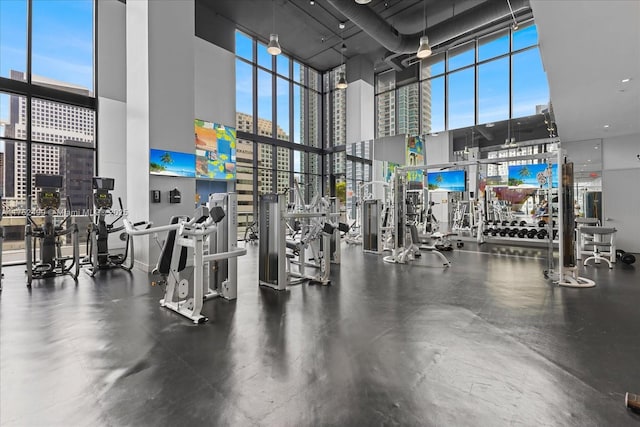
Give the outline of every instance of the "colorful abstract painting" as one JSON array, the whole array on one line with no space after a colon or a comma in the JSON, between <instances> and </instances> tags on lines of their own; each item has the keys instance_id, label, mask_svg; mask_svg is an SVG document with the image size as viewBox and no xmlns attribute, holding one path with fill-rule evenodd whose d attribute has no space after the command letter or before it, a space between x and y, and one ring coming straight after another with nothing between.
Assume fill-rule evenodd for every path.
<instances>
[{"instance_id":1,"label":"colorful abstract painting","mask_svg":"<svg viewBox=\"0 0 640 427\"><path fill-rule=\"evenodd\" d=\"M218 180L232 180L236 179L236 132L235 128L201 120L196 119L194 122L195 126L195 133L196 177Z\"/></svg>"},{"instance_id":2,"label":"colorful abstract painting","mask_svg":"<svg viewBox=\"0 0 640 427\"><path fill-rule=\"evenodd\" d=\"M407 137L407 166L424 165L424 143L419 136ZM423 182L423 171L420 170L407 171L407 182Z\"/></svg>"}]
</instances>

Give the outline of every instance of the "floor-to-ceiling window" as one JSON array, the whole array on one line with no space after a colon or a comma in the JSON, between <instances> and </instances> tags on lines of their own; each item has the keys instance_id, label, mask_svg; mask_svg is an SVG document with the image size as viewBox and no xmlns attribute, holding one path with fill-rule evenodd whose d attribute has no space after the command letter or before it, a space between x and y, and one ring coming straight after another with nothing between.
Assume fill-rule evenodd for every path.
<instances>
[{"instance_id":1,"label":"floor-to-ceiling window","mask_svg":"<svg viewBox=\"0 0 640 427\"><path fill-rule=\"evenodd\" d=\"M236 30L236 125L240 150L245 154L242 160L238 154L239 238L243 237L245 227L256 219L259 195L278 192L287 194L297 180L307 202L316 193L321 191L322 115L322 77L320 73L284 53L274 56L268 54L265 43Z\"/></svg>"},{"instance_id":2,"label":"floor-to-ceiling window","mask_svg":"<svg viewBox=\"0 0 640 427\"><path fill-rule=\"evenodd\" d=\"M37 174L61 175L63 184L60 190L63 201L68 198L72 211L83 211L87 206L87 196L91 194L91 179L95 172L96 120L96 105L94 93L94 0L0 0L0 174L3 210L2 226L6 229L3 248L4 262L24 261L24 224L27 210L38 216L36 196L35 178ZM61 217L70 213L64 202L59 213ZM79 216L73 220L80 222L83 217ZM86 238L86 233L81 233L81 238Z\"/></svg>"},{"instance_id":3,"label":"floor-to-ceiling window","mask_svg":"<svg viewBox=\"0 0 640 427\"><path fill-rule=\"evenodd\" d=\"M376 98L376 137L407 133L411 135L436 133L445 130L456 129L536 114L549 106L549 91L539 52L536 26L532 21L521 25L517 30L503 29L453 47L423 60L413 66L420 67L419 81L398 85L396 81L396 73L392 70L377 74L375 86Z\"/></svg>"}]
</instances>

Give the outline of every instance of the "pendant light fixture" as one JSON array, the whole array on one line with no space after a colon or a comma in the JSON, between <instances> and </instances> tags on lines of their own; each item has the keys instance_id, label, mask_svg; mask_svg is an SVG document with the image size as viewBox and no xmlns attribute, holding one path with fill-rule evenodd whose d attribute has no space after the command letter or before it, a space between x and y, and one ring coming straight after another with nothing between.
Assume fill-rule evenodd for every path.
<instances>
[{"instance_id":1,"label":"pendant light fixture","mask_svg":"<svg viewBox=\"0 0 640 427\"><path fill-rule=\"evenodd\" d=\"M419 59L423 59L428 57L433 53L430 47L428 38L425 33L426 33L427 20L426 17L426 0L424 0L423 4L423 8L424 26L423 35L420 39L418 51L417 51L416 55Z\"/></svg>"},{"instance_id":2,"label":"pendant light fixture","mask_svg":"<svg viewBox=\"0 0 640 427\"><path fill-rule=\"evenodd\" d=\"M278 34L275 33L275 0L272 0L272 20L273 18L272 25L272 34L270 34L270 40L267 47L267 52L272 55L275 56L280 54L282 50L281 49L278 38Z\"/></svg>"},{"instance_id":3,"label":"pendant light fixture","mask_svg":"<svg viewBox=\"0 0 640 427\"><path fill-rule=\"evenodd\" d=\"M340 71L339 75L339 79L336 85L337 90L338 89L346 89L348 86L345 75L344 71ZM341 48L340 46L341 54L341 67L344 66L344 50L346 49L346 45L344 44L343 33L344 24L342 23L340 24L341 32Z\"/></svg>"},{"instance_id":4,"label":"pendant light fixture","mask_svg":"<svg viewBox=\"0 0 640 427\"><path fill-rule=\"evenodd\" d=\"M516 19L511 5L510 0L507 0L507 3L513 20L513 24L511 26L512 30L515 31L519 28L518 23Z\"/></svg>"}]
</instances>

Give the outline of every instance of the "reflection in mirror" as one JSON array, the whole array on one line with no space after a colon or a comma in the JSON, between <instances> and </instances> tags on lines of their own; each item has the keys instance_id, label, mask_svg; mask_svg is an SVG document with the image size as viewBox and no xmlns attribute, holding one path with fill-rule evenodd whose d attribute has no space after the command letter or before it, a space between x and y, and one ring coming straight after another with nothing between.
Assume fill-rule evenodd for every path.
<instances>
[{"instance_id":1,"label":"reflection in mirror","mask_svg":"<svg viewBox=\"0 0 640 427\"><path fill-rule=\"evenodd\" d=\"M574 163L574 180L575 212L576 216L601 218L602 182L602 139L562 143L562 148L566 151L567 161Z\"/></svg>"}]
</instances>

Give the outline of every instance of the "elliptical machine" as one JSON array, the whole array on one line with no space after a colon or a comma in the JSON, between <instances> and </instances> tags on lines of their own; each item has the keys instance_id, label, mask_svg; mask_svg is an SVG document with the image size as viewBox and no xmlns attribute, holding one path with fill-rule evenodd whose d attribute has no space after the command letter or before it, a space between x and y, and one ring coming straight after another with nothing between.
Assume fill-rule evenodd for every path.
<instances>
[{"instance_id":1,"label":"elliptical machine","mask_svg":"<svg viewBox=\"0 0 640 427\"><path fill-rule=\"evenodd\" d=\"M114 188L114 178L92 177L94 214L93 220L89 225L88 231L86 260L88 264L87 271L90 276L94 277L97 271L106 269L119 268L129 271L133 268L133 240L125 231L125 225L115 227L116 222L123 218L124 212L122 201L118 198L120 209L119 215L110 223L106 223L106 215L112 214L113 198L111 192ZM126 242L124 254L110 254L108 243L109 235L118 232L123 232L119 237Z\"/></svg>"},{"instance_id":2,"label":"elliptical machine","mask_svg":"<svg viewBox=\"0 0 640 427\"><path fill-rule=\"evenodd\" d=\"M32 280L70 274L76 281L79 271L79 258L78 229L77 224L71 224L71 200L67 197L68 214L59 225L55 225L54 216L60 206L60 189L63 185L63 177L59 175L48 175L36 174L35 179L35 187L41 188L37 193L37 202L39 209L44 210L44 223L40 226L34 221L31 212L27 212L26 218L25 235L27 286L31 288ZM64 236L71 236L73 252L71 256L62 256L62 243ZM35 247L39 247L39 256L38 258Z\"/></svg>"}]
</instances>

